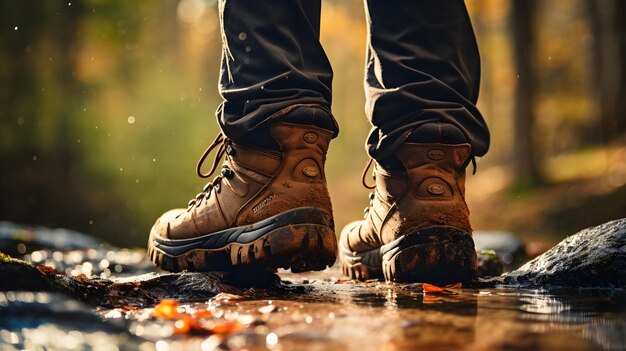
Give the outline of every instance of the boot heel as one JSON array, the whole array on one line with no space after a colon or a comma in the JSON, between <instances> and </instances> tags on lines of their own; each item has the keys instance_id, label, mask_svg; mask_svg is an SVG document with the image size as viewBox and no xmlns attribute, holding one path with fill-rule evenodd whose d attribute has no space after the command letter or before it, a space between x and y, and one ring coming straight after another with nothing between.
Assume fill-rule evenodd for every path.
<instances>
[{"instance_id":1,"label":"boot heel","mask_svg":"<svg viewBox=\"0 0 626 351\"><path fill-rule=\"evenodd\" d=\"M229 246L231 266L251 265L274 271L278 268L290 269L294 274L313 270L318 271L335 264L337 246L334 230L326 226L317 224L296 224L277 228L251 243L233 243Z\"/></svg>"},{"instance_id":2,"label":"boot heel","mask_svg":"<svg viewBox=\"0 0 626 351\"><path fill-rule=\"evenodd\" d=\"M461 231L455 228L438 228L427 228L405 236L396 242L395 247L389 250L383 255L382 266L385 279L389 281L400 282L424 282L440 284L447 284L461 282L470 282L476 279L477 259L473 241L470 234ZM424 243L424 239L431 241Z\"/></svg>"}]
</instances>

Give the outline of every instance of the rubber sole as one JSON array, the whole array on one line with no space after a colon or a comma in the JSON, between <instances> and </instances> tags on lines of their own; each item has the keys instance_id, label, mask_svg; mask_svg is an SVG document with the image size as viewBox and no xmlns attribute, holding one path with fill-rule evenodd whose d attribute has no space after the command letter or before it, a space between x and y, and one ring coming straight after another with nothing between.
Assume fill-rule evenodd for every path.
<instances>
[{"instance_id":1,"label":"rubber sole","mask_svg":"<svg viewBox=\"0 0 626 351\"><path fill-rule=\"evenodd\" d=\"M295 273L324 269L333 265L336 259L337 243L331 216L322 210L310 208L300 208L286 212L252 225L229 229L227 233L220 232L205 235L198 238L175 240L159 238L155 232L151 230L148 246L148 254L153 263L163 269L174 272L186 271L224 271L239 267L245 267L273 271L279 268L290 269ZM223 245L215 248L214 239L221 240L218 235L229 238Z\"/></svg>"},{"instance_id":2,"label":"rubber sole","mask_svg":"<svg viewBox=\"0 0 626 351\"><path fill-rule=\"evenodd\" d=\"M462 282L470 282L476 279L477 258L471 234L452 227L430 227L421 229L413 233L405 235L392 242L373 250L362 252L353 252L343 249L340 255L340 260L343 273L354 279L363 280L384 277L385 280L395 282L424 282L438 284L444 284Z\"/></svg>"}]
</instances>

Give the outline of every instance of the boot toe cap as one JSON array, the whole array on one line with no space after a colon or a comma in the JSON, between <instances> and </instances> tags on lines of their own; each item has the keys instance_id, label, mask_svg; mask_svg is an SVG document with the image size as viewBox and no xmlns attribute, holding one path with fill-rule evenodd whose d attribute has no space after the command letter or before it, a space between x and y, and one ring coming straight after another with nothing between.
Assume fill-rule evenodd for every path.
<instances>
[{"instance_id":1,"label":"boot toe cap","mask_svg":"<svg viewBox=\"0 0 626 351\"><path fill-rule=\"evenodd\" d=\"M179 216L185 212L185 209L173 209L166 212L158 218L152 228L152 232L157 235L164 238L169 238L169 228L173 226L175 221L179 218Z\"/></svg>"}]
</instances>

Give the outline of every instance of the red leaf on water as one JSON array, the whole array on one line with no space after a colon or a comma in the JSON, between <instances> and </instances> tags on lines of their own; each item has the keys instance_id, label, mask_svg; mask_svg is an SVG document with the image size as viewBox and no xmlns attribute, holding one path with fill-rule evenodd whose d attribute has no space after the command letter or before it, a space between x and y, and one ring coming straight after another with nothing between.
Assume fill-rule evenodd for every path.
<instances>
[{"instance_id":1,"label":"red leaf on water","mask_svg":"<svg viewBox=\"0 0 626 351\"><path fill-rule=\"evenodd\" d=\"M210 329L210 331L216 334L230 334L241 330L245 327L244 326L243 324L236 320L226 320L220 323L219 323Z\"/></svg>"},{"instance_id":2,"label":"red leaf on water","mask_svg":"<svg viewBox=\"0 0 626 351\"><path fill-rule=\"evenodd\" d=\"M193 317L197 319L208 318L213 318L213 312L209 311L210 310L202 309L204 310L199 310L194 313L193 316Z\"/></svg>"},{"instance_id":3,"label":"red leaf on water","mask_svg":"<svg viewBox=\"0 0 626 351\"><path fill-rule=\"evenodd\" d=\"M441 288L437 286L430 284L424 283L423 285L423 289L424 293L444 293L444 290Z\"/></svg>"},{"instance_id":4,"label":"red leaf on water","mask_svg":"<svg viewBox=\"0 0 626 351\"><path fill-rule=\"evenodd\" d=\"M154 308L154 310L152 313L152 317L166 319L175 319L179 317L179 314L177 310L179 305L179 301L168 299L164 299L157 304Z\"/></svg>"},{"instance_id":5,"label":"red leaf on water","mask_svg":"<svg viewBox=\"0 0 626 351\"><path fill-rule=\"evenodd\" d=\"M39 265L35 267L41 272L47 275L53 275L55 274L55 270L53 267L45 265Z\"/></svg>"},{"instance_id":6,"label":"red leaf on water","mask_svg":"<svg viewBox=\"0 0 626 351\"><path fill-rule=\"evenodd\" d=\"M447 285L442 288L451 289L460 289L462 288L462 284L461 282L457 282L459 283L451 284Z\"/></svg>"},{"instance_id":7,"label":"red leaf on water","mask_svg":"<svg viewBox=\"0 0 626 351\"><path fill-rule=\"evenodd\" d=\"M189 315L183 314L180 319L177 320L174 325L174 334L178 335L182 335L194 331L202 332L206 332L206 329L203 328L198 321Z\"/></svg>"}]
</instances>

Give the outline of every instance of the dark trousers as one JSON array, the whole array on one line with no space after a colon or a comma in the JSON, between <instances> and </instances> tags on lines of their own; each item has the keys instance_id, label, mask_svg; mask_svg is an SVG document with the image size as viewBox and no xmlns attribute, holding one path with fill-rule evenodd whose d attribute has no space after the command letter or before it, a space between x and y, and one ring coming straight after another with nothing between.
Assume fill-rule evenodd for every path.
<instances>
[{"instance_id":1,"label":"dark trousers","mask_svg":"<svg viewBox=\"0 0 626 351\"><path fill-rule=\"evenodd\" d=\"M393 152L412 130L426 123L441 122L454 124L463 131L472 146L472 153L478 157L486 153L489 145L489 131L483 118L475 105L478 97L480 74L480 59L474 35L464 2L459 0L365 0L368 30L365 87L366 101L365 112L373 126L366 143L369 155L379 160ZM333 71L319 41L321 0L219 0L223 47L219 90L224 100L217 112L219 124L226 136L236 141L245 138L247 134L281 118L281 111L295 104L318 104L330 109L332 96L331 87ZM337 134L338 128L333 120L329 125L334 125Z\"/></svg>"}]
</instances>

